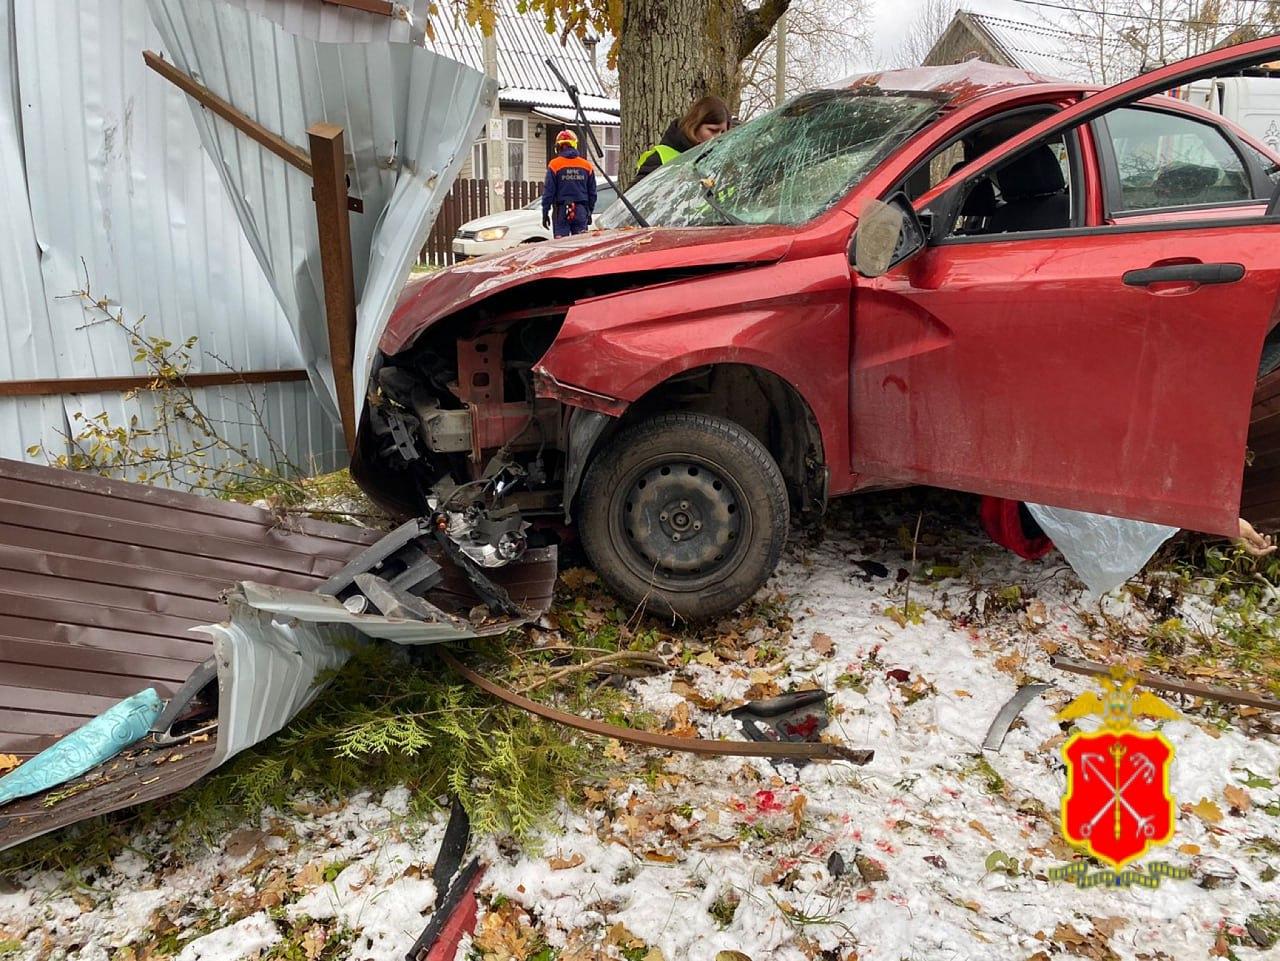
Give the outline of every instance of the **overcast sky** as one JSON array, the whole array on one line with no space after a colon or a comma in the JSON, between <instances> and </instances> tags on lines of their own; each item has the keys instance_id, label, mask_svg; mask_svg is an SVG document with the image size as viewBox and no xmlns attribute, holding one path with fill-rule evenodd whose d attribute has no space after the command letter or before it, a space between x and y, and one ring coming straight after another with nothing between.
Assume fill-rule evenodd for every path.
<instances>
[{"instance_id":1,"label":"overcast sky","mask_svg":"<svg viewBox=\"0 0 1280 961\"><path fill-rule=\"evenodd\" d=\"M916 11L924 5L923 0L867 0L871 5L871 28L869 32L873 50L870 57L853 63L851 72L874 69L889 62L895 49L912 26ZM1032 23L1041 23L1037 8L1012 0L964 0L962 8Z\"/></svg>"}]
</instances>

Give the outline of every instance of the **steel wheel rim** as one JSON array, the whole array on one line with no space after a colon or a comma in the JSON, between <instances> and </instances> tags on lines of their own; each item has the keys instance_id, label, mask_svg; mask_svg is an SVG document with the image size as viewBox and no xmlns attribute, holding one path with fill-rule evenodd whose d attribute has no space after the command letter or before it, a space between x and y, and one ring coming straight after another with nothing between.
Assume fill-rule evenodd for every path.
<instances>
[{"instance_id":1,"label":"steel wheel rim","mask_svg":"<svg viewBox=\"0 0 1280 961\"><path fill-rule=\"evenodd\" d=\"M630 572L647 583L669 591L694 592L723 581L742 563L753 529L752 511L740 485L721 466L698 454L658 455L642 462L627 472L610 497L610 531L616 553Z\"/></svg>"}]
</instances>

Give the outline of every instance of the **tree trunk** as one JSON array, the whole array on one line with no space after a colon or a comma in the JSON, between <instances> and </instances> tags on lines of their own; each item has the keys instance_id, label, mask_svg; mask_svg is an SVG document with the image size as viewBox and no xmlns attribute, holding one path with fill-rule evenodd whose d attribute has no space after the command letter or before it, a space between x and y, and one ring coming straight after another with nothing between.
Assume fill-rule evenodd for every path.
<instances>
[{"instance_id":1,"label":"tree trunk","mask_svg":"<svg viewBox=\"0 0 1280 961\"><path fill-rule=\"evenodd\" d=\"M790 0L766 0L759 8L748 10L737 0L624 0L617 69L620 77L622 142L620 176L624 187L633 182L637 157L660 139L671 120L681 117L692 101L706 94L717 94L736 112L739 93L738 65L768 34L777 18L786 8Z\"/></svg>"}]
</instances>

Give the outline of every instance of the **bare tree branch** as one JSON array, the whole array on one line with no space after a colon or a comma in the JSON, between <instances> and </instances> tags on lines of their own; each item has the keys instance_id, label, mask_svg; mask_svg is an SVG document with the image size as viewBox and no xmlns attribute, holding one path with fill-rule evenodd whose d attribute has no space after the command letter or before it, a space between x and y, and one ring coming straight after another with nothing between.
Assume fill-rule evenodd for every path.
<instances>
[{"instance_id":1,"label":"bare tree branch","mask_svg":"<svg viewBox=\"0 0 1280 961\"><path fill-rule=\"evenodd\" d=\"M760 6L752 10L745 11L745 21L738 49L738 60L745 60L755 49L768 38L779 18L789 7L792 0L763 0Z\"/></svg>"}]
</instances>

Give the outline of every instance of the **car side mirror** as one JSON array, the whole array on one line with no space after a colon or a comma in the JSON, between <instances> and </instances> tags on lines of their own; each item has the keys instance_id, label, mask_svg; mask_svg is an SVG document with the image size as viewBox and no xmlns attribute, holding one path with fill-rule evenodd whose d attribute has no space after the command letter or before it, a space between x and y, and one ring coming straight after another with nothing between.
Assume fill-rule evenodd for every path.
<instances>
[{"instance_id":1,"label":"car side mirror","mask_svg":"<svg viewBox=\"0 0 1280 961\"><path fill-rule=\"evenodd\" d=\"M903 193L897 193L882 201L872 201L865 206L859 218L852 251L851 264L864 277L878 277L913 256L926 245L926 231L910 202Z\"/></svg>"}]
</instances>

